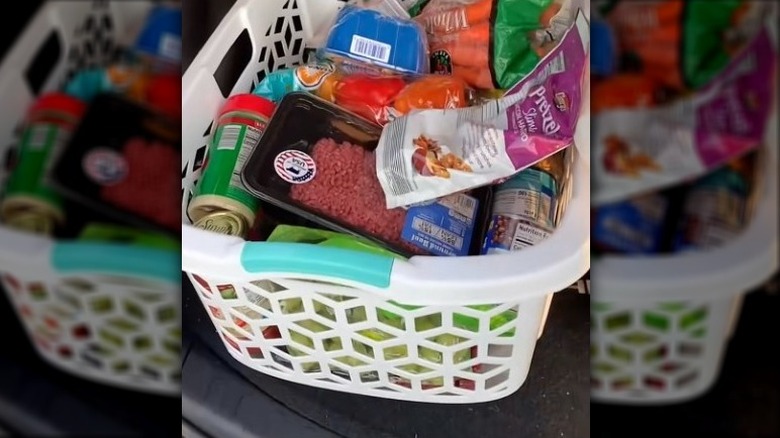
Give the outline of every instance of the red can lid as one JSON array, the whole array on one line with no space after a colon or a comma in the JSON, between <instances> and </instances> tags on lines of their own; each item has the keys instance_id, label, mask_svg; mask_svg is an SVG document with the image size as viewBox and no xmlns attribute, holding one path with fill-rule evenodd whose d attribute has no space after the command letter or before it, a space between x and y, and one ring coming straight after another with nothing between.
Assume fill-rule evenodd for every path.
<instances>
[{"instance_id":1,"label":"red can lid","mask_svg":"<svg viewBox=\"0 0 780 438\"><path fill-rule=\"evenodd\" d=\"M276 105L272 102L262 97L251 94L240 94L230 97L224 104L220 112L220 116L233 111L251 111L265 116L269 118L272 116Z\"/></svg>"},{"instance_id":2,"label":"red can lid","mask_svg":"<svg viewBox=\"0 0 780 438\"><path fill-rule=\"evenodd\" d=\"M39 111L50 110L58 111L66 113L76 118L81 118L86 108L86 104L80 100L67 94L55 92L43 95L36 100L30 109L30 113Z\"/></svg>"}]
</instances>

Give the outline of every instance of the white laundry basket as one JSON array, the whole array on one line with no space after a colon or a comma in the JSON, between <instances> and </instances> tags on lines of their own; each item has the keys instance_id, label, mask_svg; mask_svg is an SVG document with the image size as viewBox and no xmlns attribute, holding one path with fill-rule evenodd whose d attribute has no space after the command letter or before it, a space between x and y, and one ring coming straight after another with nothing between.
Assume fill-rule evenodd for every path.
<instances>
[{"instance_id":1,"label":"white laundry basket","mask_svg":"<svg viewBox=\"0 0 780 438\"><path fill-rule=\"evenodd\" d=\"M407 261L313 245L252 242L195 229L186 215L186 206L200 172L214 117L230 94L249 92L269 71L301 63L305 44L343 4L334 0L238 0L186 71L183 81L183 138L182 263L227 351L244 366L279 378L321 388L387 398L440 403L476 403L505 397L516 391L525 381L536 343L542 329L551 295L577 281L589 268L589 165L579 158L574 169L573 197L558 231L541 245L508 255L451 258L439 257L414 257ZM239 59L237 80L221 87L216 79L228 76L225 58ZM588 125L581 125L577 135L579 147L588 149ZM240 54L235 47L248 46L248 53Z\"/></svg>"},{"instance_id":2,"label":"white laundry basket","mask_svg":"<svg viewBox=\"0 0 780 438\"><path fill-rule=\"evenodd\" d=\"M591 400L620 404L663 404L683 402L698 397L708 390L717 379L729 340L738 320L744 294L769 280L778 268L778 157L777 104L776 100L765 141L766 159L761 161L763 178L758 187L757 208L754 217L744 232L722 247L702 252L664 256L628 258L612 256L594 260L592 274L593 285L591 308Z\"/></svg>"},{"instance_id":3,"label":"white laundry basket","mask_svg":"<svg viewBox=\"0 0 780 438\"><path fill-rule=\"evenodd\" d=\"M99 382L130 389L162 394L177 394L180 386L180 264L177 252L125 247L121 245L57 241L8 229L0 226L0 276L2 284L34 347L45 360L70 373ZM3 175L4 163L17 140L17 128L24 119L26 110L40 93L60 89L70 75L82 67L102 65L114 59L118 47L126 45L143 23L151 2L58 1L46 4L33 19L8 53L0 66L0 185L8 175Z\"/></svg>"}]
</instances>

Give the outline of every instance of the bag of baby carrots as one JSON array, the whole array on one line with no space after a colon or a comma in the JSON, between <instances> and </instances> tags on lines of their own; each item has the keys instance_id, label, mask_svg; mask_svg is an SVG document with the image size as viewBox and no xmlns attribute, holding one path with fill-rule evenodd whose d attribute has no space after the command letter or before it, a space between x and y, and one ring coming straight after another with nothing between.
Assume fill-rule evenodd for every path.
<instances>
[{"instance_id":1,"label":"bag of baby carrots","mask_svg":"<svg viewBox=\"0 0 780 438\"><path fill-rule=\"evenodd\" d=\"M578 7L578 0L430 0L416 20L422 24L428 34L431 51L431 73L451 74L464 80L475 89L508 89L525 77L555 45L574 21Z\"/></svg>"},{"instance_id":2,"label":"bag of baby carrots","mask_svg":"<svg viewBox=\"0 0 780 438\"><path fill-rule=\"evenodd\" d=\"M700 89L720 73L745 45L754 38L773 3L760 0L685 1L681 0L610 0L600 11L614 30L622 57L635 60L641 73L669 88L682 92Z\"/></svg>"}]
</instances>

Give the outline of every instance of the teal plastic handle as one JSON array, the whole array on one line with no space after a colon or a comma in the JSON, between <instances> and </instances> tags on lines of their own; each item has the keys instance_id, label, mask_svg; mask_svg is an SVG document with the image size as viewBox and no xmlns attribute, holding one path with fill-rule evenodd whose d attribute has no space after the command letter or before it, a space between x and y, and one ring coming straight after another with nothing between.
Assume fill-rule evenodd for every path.
<instances>
[{"instance_id":1,"label":"teal plastic handle","mask_svg":"<svg viewBox=\"0 0 780 438\"><path fill-rule=\"evenodd\" d=\"M96 272L152 278L178 284L181 280L181 257L180 252L150 248L103 243L65 242L55 244L52 254L52 265L59 273L88 272Z\"/></svg>"},{"instance_id":2,"label":"teal plastic handle","mask_svg":"<svg viewBox=\"0 0 780 438\"><path fill-rule=\"evenodd\" d=\"M392 269L395 259L391 257L345 249L297 243L257 242L244 244L241 256L241 262L244 269L251 273L266 273L270 272L291 274L318 275L352 281L385 289L389 286Z\"/></svg>"}]
</instances>

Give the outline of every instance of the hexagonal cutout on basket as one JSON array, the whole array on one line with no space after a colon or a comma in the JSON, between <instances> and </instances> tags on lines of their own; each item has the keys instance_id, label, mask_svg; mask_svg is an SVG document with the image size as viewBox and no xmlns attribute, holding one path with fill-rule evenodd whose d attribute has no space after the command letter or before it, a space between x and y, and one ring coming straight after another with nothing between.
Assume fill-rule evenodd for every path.
<instances>
[{"instance_id":1,"label":"hexagonal cutout on basket","mask_svg":"<svg viewBox=\"0 0 780 438\"><path fill-rule=\"evenodd\" d=\"M499 374L490 378L486 379L485 384L485 389L489 390L498 387L498 386L507 382L510 376L510 370L507 369Z\"/></svg>"},{"instance_id":2,"label":"hexagonal cutout on basket","mask_svg":"<svg viewBox=\"0 0 780 438\"><path fill-rule=\"evenodd\" d=\"M319 362L304 362L302 363L301 364L301 368L303 372L308 374L317 373L321 372L322 368Z\"/></svg>"},{"instance_id":3,"label":"hexagonal cutout on basket","mask_svg":"<svg viewBox=\"0 0 780 438\"><path fill-rule=\"evenodd\" d=\"M354 324L361 323L367 321L367 315L365 306L356 306L358 307L349 308L345 311L347 318L347 322L350 324Z\"/></svg>"},{"instance_id":4,"label":"hexagonal cutout on basket","mask_svg":"<svg viewBox=\"0 0 780 438\"><path fill-rule=\"evenodd\" d=\"M177 313L176 309L172 306L165 306L158 309L156 315L159 322L163 323L175 321L177 317Z\"/></svg>"},{"instance_id":5,"label":"hexagonal cutout on basket","mask_svg":"<svg viewBox=\"0 0 780 438\"><path fill-rule=\"evenodd\" d=\"M642 316L644 325L645 327L663 332L667 332L670 327L670 322L669 317L658 313L652 312L645 312Z\"/></svg>"},{"instance_id":6,"label":"hexagonal cutout on basket","mask_svg":"<svg viewBox=\"0 0 780 438\"><path fill-rule=\"evenodd\" d=\"M130 333L138 330L139 327L138 324L123 317L118 317L116 318L112 318L107 321L108 326L116 329L121 332Z\"/></svg>"},{"instance_id":7,"label":"hexagonal cutout on basket","mask_svg":"<svg viewBox=\"0 0 780 438\"><path fill-rule=\"evenodd\" d=\"M213 292L212 291L211 288L206 280L199 276L194 274L191 274L193 279L197 284L199 286L205 291L209 293Z\"/></svg>"},{"instance_id":8,"label":"hexagonal cutout on basket","mask_svg":"<svg viewBox=\"0 0 780 438\"><path fill-rule=\"evenodd\" d=\"M630 350L626 348L616 345L610 345L607 349L607 355L616 360L627 363L633 361L634 353Z\"/></svg>"},{"instance_id":9,"label":"hexagonal cutout on basket","mask_svg":"<svg viewBox=\"0 0 780 438\"><path fill-rule=\"evenodd\" d=\"M702 353L702 345L697 343L681 342L677 345L677 352L680 357L694 358L699 357Z\"/></svg>"},{"instance_id":10,"label":"hexagonal cutout on basket","mask_svg":"<svg viewBox=\"0 0 780 438\"><path fill-rule=\"evenodd\" d=\"M396 338L396 336L378 329L373 328L356 331L356 333L372 341L381 342L394 339Z\"/></svg>"},{"instance_id":11,"label":"hexagonal cutout on basket","mask_svg":"<svg viewBox=\"0 0 780 438\"><path fill-rule=\"evenodd\" d=\"M689 312L683 314L680 318L680 328L683 330L687 330L695 326L700 324L707 318L708 314L708 308L702 307Z\"/></svg>"},{"instance_id":12,"label":"hexagonal cutout on basket","mask_svg":"<svg viewBox=\"0 0 780 438\"><path fill-rule=\"evenodd\" d=\"M418 357L422 360L436 364L443 364L443 357L444 353L427 347L422 346L418 346Z\"/></svg>"},{"instance_id":13,"label":"hexagonal cutout on basket","mask_svg":"<svg viewBox=\"0 0 780 438\"><path fill-rule=\"evenodd\" d=\"M177 355L181 354L181 344L179 341L168 339L162 341L162 345L164 350L173 354Z\"/></svg>"},{"instance_id":14,"label":"hexagonal cutout on basket","mask_svg":"<svg viewBox=\"0 0 780 438\"><path fill-rule=\"evenodd\" d=\"M655 347L654 347L647 350L642 354L642 358L645 363L653 363L664 359L667 355L668 350L666 345L660 345Z\"/></svg>"},{"instance_id":15,"label":"hexagonal cutout on basket","mask_svg":"<svg viewBox=\"0 0 780 438\"><path fill-rule=\"evenodd\" d=\"M421 316L414 319L415 323L415 332L423 332L439 328L442 326L442 317L441 313L436 313L434 314Z\"/></svg>"},{"instance_id":16,"label":"hexagonal cutout on basket","mask_svg":"<svg viewBox=\"0 0 780 438\"><path fill-rule=\"evenodd\" d=\"M269 313L273 313L273 309L270 301L261 295L248 289L244 288L244 293L248 301L252 304L269 312Z\"/></svg>"},{"instance_id":17,"label":"hexagonal cutout on basket","mask_svg":"<svg viewBox=\"0 0 780 438\"><path fill-rule=\"evenodd\" d=\"M288 299L279 300L279 304L282 314L294 314L303 313L305 310L302 299L300 298L292 298Z\"/></svg>"},{"instance_id":18,"label":"hexagonal cutout on basket","mask_svg":"<svg viewBox=\"0 0 780 438\"><path fill-rule=\"evenodd\" d=\"M611 382L611 385L610 385L613 390L626 390L631 388L635 386L635 380L633 376L625 375L614 378Z\"/></svg>"},{"instance_id":19,"label":"hexagonal cutout on basket","mask_svg":"<svg viewBox=\"0 0 780 438\"><path fill-rule=\"evenodd\" d=\"M487 354L489 357L500 358L505 358L512 357L514 347L512 345L494 344L488 344L488 350Z\"/></svg>"},{"instance_id":20,"label":"hexagonal cutout on basket","mask_svg":"<svg viewBox=\"0 0 780 438\"><path fill-rule=\"evenodd\" d=\"M605 329L608 331L615 331L627 328L631 326L632 322L632 313L624 312L606 317L604 321Z\"/></svg>"},{"instance_id":21,"label":"hexagonal cutout on basket","mask_svg":"<svg viewBox=\"0 0 780 438\"><path fill-rule=\"evenodd\" d=\"M648 389L658 391L666 389L667 383L664 378L657 376L645 376L643 380L644 386Z\"/></svg>"},{"instance_id":22,"label":"hexagonal cutout on basket","mask_svg":"<svg viewBox=\"0 0 780 438\"><path fill-rule=\"evenodd\" d=\"M223 284L221 285L217 285L217 289L222 299L229 300L237 299L238 297L235 287L231 284Z\"/></svg>"},{"instance_id":23,"label":"hexagonal cutout on basket","mask_svg":"<svg viewBox=\"0 0 780 438\"><path fill-rule=\"evenodd\" d=\"M110 345L116 348L121 348L125 346L125 342L123 337L112 332L104 328L98 331L98 339L106 344Z\"/></svg>"},{"instance_id":24,"label":"hexagonal cutout on basket","mask_svg":"<svg viewBox=\"0 0 780 438\"><path fill-rule=\"evenodd\" d=\"M254 336L254 331L249 323L235 316L232 316L232 321L239 332L246 333L241 336Z\"/></svg>"},{"instance_id":25,"label":"hexagonal cutout on basket","mask_svg":"<svg viewBox=\"0 0 780 438\"><path fill-rule=\"evenodd\" d=\"M613 373L619 369L619 368L610 363L606 362L596 362L591 368L593 372L600 374L609 374Z\"/></svg>"},{"instance_id":26,"label":"hexagonal cutout on basket","mask_svg":"<svg viewBox=\"0 0 780 438\"><path fill-rule=\"evenodd\" d=\"M300 346L303 346L313 350L314 347L314 343L313 339L303 334L293 330L289 330L289 334L291 342Z\"/></svg>"},{"instance_id":27,"label":"hexagonal cutout on basket","mask_svg":"<svg viewBox=\"0 0 780 438\"><path fill-rule=\"evenodd\" d=\"M404 345L387 346L382 349L384 359L388 361L403 359L409 357L408 349L407 345L403 344Z\"/></svg>"},{"instance_id":28,"label":"hexagonal cutout on basket","mask_svg":"<svg viewBox=\"0 0 780 438\"><path fill-rule=\"evenodd\" d=\"M66 305L71 309L77 311L82 309L82 304L81 300L72 294L66 292L61 289L56 289L55 294L59 302L60 302Z\"/></svg>"},{"instance_id":29,"label":"hexagonal cutout on basket","mask_svg":"<svg viewBox=\"0 0 780 438\"><path fill-rule=\"evenodd\" d=\"M655 341L656 337L650 334L638 331L634 331L621 336L620 338L623 343L633 346L643 346L651 343Z\"/></svg>"},{"instance_id":30,"label":"hexagonal cutout on basket","mask_svg":"<svg viewBox=\"0 0 780 438\"><path fill-rule=\"evenodd\" d=\"M682 388L694 384L699 376L697 371L694 370L681 376L675 380L675 386L678 388Z\"/></svg>"},{"instance_id":31,"label":"hexagonal cutout on basket","mask_svg":"<svg viewBox=\"0 0 780 438\"><path fill-rule=\"evenodd\" d=\"M368 365L365 361L353 356L341 356L333 359L347 366L352 367L356 367Z\"/></svg>"},{"instance_id":32,"label":"hexagonal cutout on basket","mask_svg":"<svg viewBox=\"0 0 780 438\"><path fill-rule=\"evenodd\" d=\"M362 383L374 383L379 381L379 377L378 372L374 371L365 371L360 373L359 374L359 378Z\"/></svg>"},{"instance_id":33,"label":"hexagonal cutout on basket","mask_svg":"<svg viewBox=\"0 0 780 438\"><path fill-rule=\"evenodd\" d=\"M80 340L88 339L91 335L91 331L87 325L83 324L80 324L73 327L72 331L72 335L75 339Z\"/></svg>"},{"instance_id":34,"label":"hexagonal cutout on basket","mask_svg":"<svg viewBox=\"0 0 780 438\"><path fill-rule=\"evenodd\" d=\"M347 381L351 381L352 379L349 373L346 369L336 366L332 364L329 364L328 367L330 371L330 373L334 376Z\"/></svg>"},{"instance_id":35,"label":"hexagonal cutout on basket","mask_svg":"<svg viewBox=\"0 0 780 438\"><path fill-rule=\"evenodd\" d=\"M428 338L427 340L440 345L445 346L451 346L460 344L469 340L452 334L445 333L440 335Z\"/></svg>"},{"instance_id":36,"label":"hexagonal cutout on basket","mask_svg":"<svg viewBox=\"0 0 780 438\"><path fill-rule=\"evenodd\" d=\"M282 292L288 290L288 289L281 285L270 280L258 280L250 282L250 284L266 292L271 293Z\"/></svg>"},{"instance_id":37,"label":"hexagonal cutout on basket","mask_svg":"<svg viewBox=\"0 0 780 438\"><path fill-rule=\"evenodd\" d=\"M381 326L388 326L400 330L406 330L406 324L404 318L400 315L391 311L381 308L376 308L377 320Z\"/></svg>"},{"instance_id":38,"label":"hexagonal cutout on basket","mask_svg":"<svg viewBox=\"0 0 780 438\"><path fill-rule=\"evenodd\" d=\"M124 359L117 359L110 362L109 366L110 366L111 370L119 374L123 374L129 372L131 367L130 362Z\"/></svg>"},{"instance_id":39,"label":"hexagonal cutout on basket","mask_svg":"<svg viewBox=\"0 0 780 438\"><path fill-rule=\"evenodd\" d=\"M343 345L342 341L340 337L336 336L337 337L331 337L322 339L322 348L326 351L330 352L335 351L339 351L343 349Z\"/></svg>"},{"instance_id":40,"label":"hexagonal cutout on basket","mask_svg":"<svg viewBox=\"0 0 780 438\"><path fill-rule=\"evenodd\" d=\"M208 308L212 316L217 319L221 320L225 320L225 317L221 309L218 308L213 306L208 306Z\"/></svg>"},{"instance_id":41,"label":"hexagonal cutout on basket","mask_svg":"<svg viewBox=\"0 0 780 438\"><path fill-rule=\"evenodd\" d=\"M336 321L336 313L333 307L332 307L317 300L313 299L312 302L315 313L320 316L334 322Z\"/></svg>"},{"instance_id":42,"label":"hexagonal cutout on basket","mask_svg":"<svg viewBox=\"0 0 780 438\"><path fill-rule=\"evenodd\" d=\"M319 333L328 331L332 330L330 327L312 319L305 319L307 320L295 321L295 324L304 329L312 333Z\"/></svg>"},{"instance_id":43,"label":"hexagonal cutout on basket","mask_svg":"<svg viewBox=\"0 0 780 438\"><path fill-rule=\"evenodd\" d=\"M123 303L123 307L127 315L128 315L140 321L145 321L147 317L146 313L142 306L135 302L126 299Z\"/></svg>"},{"instance_id":44,"label":"hexagonal cutout on basket","mask_svg":"<svg viewBox=\"0 0 780 438\"><path fill-rule=\"evenodd\" d=\"M133 348L137 351L145 351L151 349L153 343L151 337L144 335L141 335L134 337L132 342Z\"/></svg>"},{"instance_id":45,"label":"hexagonal cutout on basket","mask_svg":"<svg viewBox=\"0 0 780 438\"><path fill-rule=\"evenodd\" d=\"M457 313L454 313L452 317L453 319L453 325L457 328L476 333L479 332L480 327L480 323L479 319L474 317Z\"/></svg>"},{"instance_id":46,"label":"hexagonal cutout on basket","mask_svg":"<svg viewBox=\"0 0 780 438\"><path fill-rule=\"evenodd\" d=\"M374 353L374 348L362 342L353 339L351 341L352 347L356 354L360 355L367 358L373 359L375 358Z\"/></svg>"},{"instance_id":47,"label":"hexagonal cutout on basket","mask_svg":"<svg viewBox=\"0 0 780 438\"><path fill-rule=\"evenodd\" d=\"M246 347L246 351L249 356L250 357L254 359L263 359L264 357L263 353L261 348L257 347Z\"/></svg>"},{"instance_id":48,"label":"hexagonal cutout on basket","mask_svg":"<svg viewBox=\"0 0 780 438\"><path fill-rule=\"evenodd\" d=\"M114 307L114 303L112 298L107 296L100 296L89 300L89 306L93 313L98 314L104 314L108 313L112 311Z\"/></svg>"},{"instance_id":49,"label":"hexagonal cutout on basket","mask_svg":"<svg viewBox=\"0 0 780 438\"><path fill-rule=\"evenodd\" d=\"M660 372L667 374L674 374L683 369L686 366L682 363L676 362L666 362L662 364L656 369Z\"/></svg>"},{"instance_id":50,"label":"hexagonal cutout on basket","mask_svg":"<svg viewBox=\"0 0 780 438\"><path fill-rule=\"evenodd\" d=\"M250 320L259 320L264 319L263 315L247 306L238 306L233 308L233 310L239 313L244 317L248 318Z\"/></svg>"}]
</instances>

